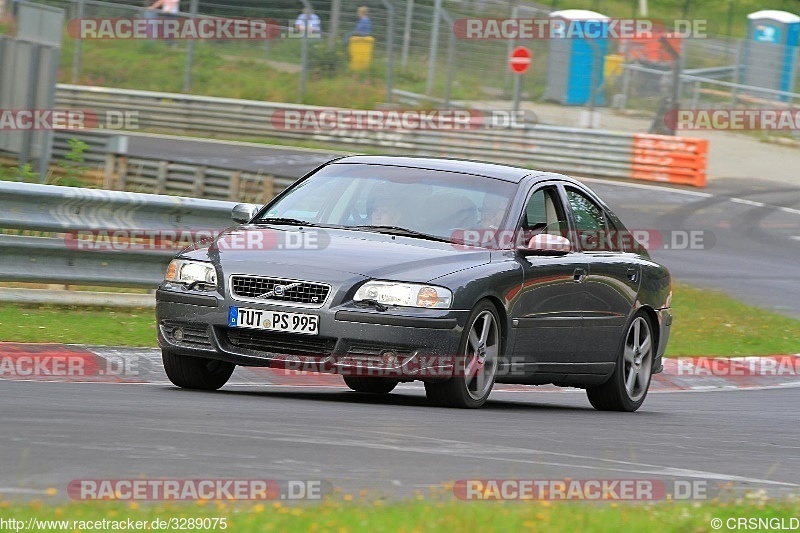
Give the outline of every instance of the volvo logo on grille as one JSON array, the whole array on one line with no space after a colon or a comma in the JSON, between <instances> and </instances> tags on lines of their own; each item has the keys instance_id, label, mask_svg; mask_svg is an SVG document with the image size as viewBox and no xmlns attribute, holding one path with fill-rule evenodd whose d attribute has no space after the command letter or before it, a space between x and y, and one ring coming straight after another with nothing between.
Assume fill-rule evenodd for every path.
<instances>
[{"instance_id":1,"label":"volvo logo on grille","mask_svg":"<svg viewBox=\"0 0 800 533\"><path fill-rule=\"evenodd\" d=\"M303 284L300 282L293 283L285 285L274 285L271 290L255 297L263 299L268 299L274 297L282 298L286 296L287 291L288 291Z\"/></svg>"}]
</instances>

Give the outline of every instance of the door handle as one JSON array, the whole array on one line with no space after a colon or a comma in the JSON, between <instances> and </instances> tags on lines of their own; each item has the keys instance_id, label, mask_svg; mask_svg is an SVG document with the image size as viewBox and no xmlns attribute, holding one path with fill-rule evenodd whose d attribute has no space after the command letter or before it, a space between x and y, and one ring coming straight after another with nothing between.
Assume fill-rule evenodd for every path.
<instances>
[{"instance_id":1,"label":"door handle","mask_svg":"<svg viewBox=\"0 0 800 533\"><path fill-rule=\"evenodd\" d=\"M574 270L573 279L574 281L578 283L582 283L586 279L587 275L587 270L584 268L579 267Z\"/></svg>"},{"instance_id":2,"label":"door handle","mask_svg":"<svg viewBox=\"0 0 800 533\"><path fill-rule=\"evenodd\" d=\"M638 269L634 268L628 268L627 271L627 277L631 282L635 282L637 281L638 273Z\"/></svg>"}]
</instances>

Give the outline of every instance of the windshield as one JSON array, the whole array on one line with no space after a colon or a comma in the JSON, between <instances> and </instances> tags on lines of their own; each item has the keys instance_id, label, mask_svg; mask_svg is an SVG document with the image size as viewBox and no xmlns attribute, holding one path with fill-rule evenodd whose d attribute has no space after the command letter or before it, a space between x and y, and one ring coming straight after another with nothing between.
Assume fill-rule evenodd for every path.
<instances>
[{"instance_id":1,"label":"windshield","mask_svg":"<svg viewBox=\"0 0 800 533\"><path fill-rule=\"evenodd\" d=\"M319 226L354 228L377 231L403 230L447 240L451 239L455 231L484 228L498 228L505 215L517 185L501 180L451 172L402 167L356 164L336 164L327 166L294 188L270 207L258 220L280 219L300 221Z\"/></svg>"}]
</instances>

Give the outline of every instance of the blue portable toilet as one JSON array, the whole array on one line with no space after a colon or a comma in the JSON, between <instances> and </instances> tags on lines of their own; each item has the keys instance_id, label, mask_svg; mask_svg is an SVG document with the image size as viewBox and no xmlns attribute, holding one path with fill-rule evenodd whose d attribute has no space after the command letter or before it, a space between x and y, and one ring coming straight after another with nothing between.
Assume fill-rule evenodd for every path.
<instances>
[{"instance_id":1,"label":"blue portable toilet","mask_svg":"<svg viewBox=\"0 0 800 533\"><path fill-rule=\"evenodd\" d=\"M586 10L570 9L550 13L551 31L555 36L550 38L547 62L547 80L545 98L566 105L586 105L591 100L593 80L595 91L595 105L603 105L604 99L602 92L598 90L603 84L605 58L608 47L608 30L609 18L597 12Z\"/></svg>"},{"instance_id":2,"label":"blue portable toilet","mask_svg":"<svg viewBox=\"0 0 800 533\"><path fill-rule=\"evenodd\" d=\"M800 17L789 12L773 10L762 10L748 15L748 31L743 62L743 68L740 80L743 84L790 92L794 90L798 49L798 43L800 39ZM787 100L784 96L780 100Z\"/></svg>"}]
</instances>

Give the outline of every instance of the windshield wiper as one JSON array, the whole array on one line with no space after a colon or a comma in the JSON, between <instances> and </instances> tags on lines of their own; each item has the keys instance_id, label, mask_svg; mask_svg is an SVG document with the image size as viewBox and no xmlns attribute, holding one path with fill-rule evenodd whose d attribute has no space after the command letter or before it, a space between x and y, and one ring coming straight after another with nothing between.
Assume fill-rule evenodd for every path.
<instances>
[{"instance_id":1,"label":"windshield wiper","mask_svg":"<svg viewBox=\"0 0 800 533\"><path fill-rule=\"evenodd\" d=\"M263 218L252 221L253 224L274 224L283 225L306 226L317 226L317 224L310 222L302 220L292 218L278 217L270 217L268 218Z\"/></svg>"},{"instance_id":2,"label":"windshield wiper","mask_svg":"<svg viewBox=\"0 0 800 533\"><path fill-rule=\"evenodd\" d=\"M397 226L387 225L360 225L356 226L347 226L343 229L351 229L377 232L395 235L409 236L440 242L450 242L450 240L445 238L428 234Z\"/></svg>"}]
</instances>

